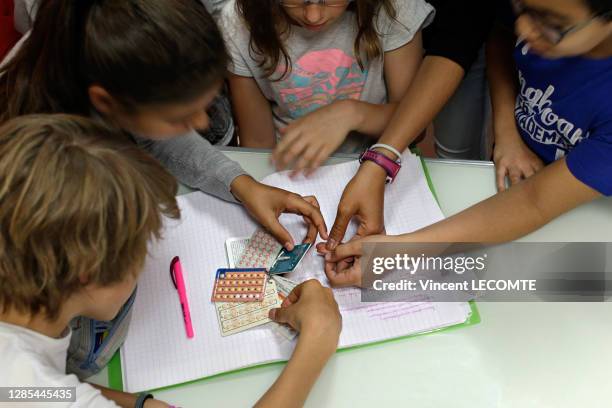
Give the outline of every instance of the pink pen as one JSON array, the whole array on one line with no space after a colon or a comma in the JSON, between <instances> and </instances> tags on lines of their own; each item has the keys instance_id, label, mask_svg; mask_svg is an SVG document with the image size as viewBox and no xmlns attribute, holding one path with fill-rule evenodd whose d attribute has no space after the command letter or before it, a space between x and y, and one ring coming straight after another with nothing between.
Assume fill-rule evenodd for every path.
<instances>
[{"instance_id":1,"label":"pink pen","mask_svg":"<svg viewBox=\"0 0 612 408\"><path fill-rule=\"evenodd\" d=\"M170 274L174 285L178 292L186 330L187 338L194 338L194 333L190 315L190 311L187 296L182 269L179 257L175 256L172 260L170 266Z\"/></svg>"}]
</instances>

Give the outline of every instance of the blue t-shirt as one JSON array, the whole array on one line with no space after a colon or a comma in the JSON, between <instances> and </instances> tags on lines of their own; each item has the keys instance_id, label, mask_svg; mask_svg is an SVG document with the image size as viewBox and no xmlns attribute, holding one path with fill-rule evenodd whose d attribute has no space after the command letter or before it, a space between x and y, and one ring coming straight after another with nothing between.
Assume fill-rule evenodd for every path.
<instances>
[{"instance_id":1,"label":"blue t-shirt","mask_svg":"<svg viewBox=\"0 0 612 408\"><path fill-rule=\"evenodd\" d=\"M523 44L518 44L515 55L519 75L520 87L515 110L516 121L523 140L547 164L565 157L568 168L577 179L606 196L612 196L612 58L598 59L590 59L579 57L556 59L546 59L528 51Z\"/></svg>"}]
</instances>

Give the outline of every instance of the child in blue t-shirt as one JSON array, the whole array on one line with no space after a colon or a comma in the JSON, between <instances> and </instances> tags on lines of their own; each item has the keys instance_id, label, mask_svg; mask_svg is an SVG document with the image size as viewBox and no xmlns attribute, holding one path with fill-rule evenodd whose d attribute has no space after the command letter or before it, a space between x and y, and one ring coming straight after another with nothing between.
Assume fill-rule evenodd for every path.
<instances>
[{"instance_id":1,"label":"child in blue t-shirt","mask_svg":"<svg viewBox=\"0 0 612 408\"><path fill-rule=\"evenodd\" d=\"M499 190L505 190L504 178L508 176L512 185L538 172L544 166L562 158L573 177L604 195L612 194L611 162L612 152L612 106L609 102L612 91L612 1L600 0L575 0L573 11L566 10L559 2L514 1L517 31L520 36L514 51L516 71L512 71L512 65L491 57L493 103L495 115L495 160L497 167L497 182Z\"/></svg>"},{"instance_id":2,"label":"child in blue t-shirt","mask_svg":"<svg viewBox=\"0 0 612 408\"><path fill-rule=\"evenodd\" d=\"M535 230L573 208L602 196L612 196L612 0L513 0L518 38L505 47L503 42L496 41L489 48L489 71L494 118L495 154L498 187L502 192L448 219L413 233L390 237L370 237L341 245L326 255L326 272L332 284L339 286L360 284L361 244L365 241L410 242L498 242L514 240ZM515 65L510 59L515 42ZM505 186L506 175L510 180L511 188ZM323 245L319 245L320 252L328 252Z\"/></svg>"}]
</instances>

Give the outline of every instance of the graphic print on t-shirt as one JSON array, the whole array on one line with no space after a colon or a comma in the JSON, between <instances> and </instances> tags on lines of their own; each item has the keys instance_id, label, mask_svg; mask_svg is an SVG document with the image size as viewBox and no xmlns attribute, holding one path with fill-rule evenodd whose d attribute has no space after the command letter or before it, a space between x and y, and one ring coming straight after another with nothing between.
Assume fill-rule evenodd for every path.
<instances>
[{"instance_id":1,"label":"graphic print on t-shirt","mask_svg":"<svg viewBox=\"0 0 612 408\"><path fill-rule=\"evenodd\" d=\"M528 86L522 73L519 69L520 93L516 103L515 114L517 123L520 129L525 133L535 142L546 145L556 146L555 160L562 158L585 137L584 131L573 123L555 113L552 107L555 88L552 84L545 89L540 89Z\"/></svg>"},{"instance_id":2,"label":"graphic print on t-shirt","mask_svg":"<svg viewBox=\"0 0 612 408\"><path fill-rule=\"evenodd\" d=\"M340 49L327 49L307 53L292 63L292 68L287 77L278 83L279 93L282 103L286 105L289 115L294 119L299 118L337 100L353 99L357 100L361 97L368 75L367 69L362 71L356 59ZM277 68L277 73L282 75L285 66Z\"/></svg>"}]
</instances>

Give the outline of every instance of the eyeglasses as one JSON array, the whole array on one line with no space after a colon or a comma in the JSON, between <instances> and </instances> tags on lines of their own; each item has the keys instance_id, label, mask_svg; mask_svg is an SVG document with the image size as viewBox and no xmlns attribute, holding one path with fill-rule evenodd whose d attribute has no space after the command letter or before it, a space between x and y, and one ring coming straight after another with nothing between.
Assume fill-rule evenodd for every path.
<instances>
[{"instance_id":1,"label":"eyeglasses","mask_svg":"<svg viewBox=\"0 0 612 408\"><path fill-rule=\"evenodd\" d=\"M330 7L345 7L354 0L280 0L279 2L281 6L288 8L302 8L311 5L318 5Z\"/></svg>"},{"instance_id":2,"label":"eyeglasses","mask_svg":"<svg viewBox=\"0 0 612 408\"><path fill-rule=\"evenodd\" d=\"M589 19L566 28L557 27L545 21L545 17L538 11L530 8L524 5L522 0L513 0L512 2L514 10L517 16L526 15L536 24L544 38L552 44L555 45L559 44L565 37L586 27L596 20L602 18L608 18L612 16L612 12L595 15Z\"/></svg>"}]
</instances>

